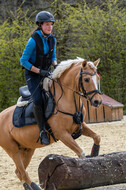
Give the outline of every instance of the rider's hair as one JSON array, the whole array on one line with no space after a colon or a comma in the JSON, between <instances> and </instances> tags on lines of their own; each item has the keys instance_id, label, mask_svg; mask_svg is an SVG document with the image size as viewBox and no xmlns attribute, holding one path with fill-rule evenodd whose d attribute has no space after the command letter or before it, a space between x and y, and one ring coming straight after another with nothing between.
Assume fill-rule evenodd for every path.
<instances>
[{"instance_id":1,"label":"rider's hair","mask_svg":"<svg viewBox=\"0 0 126 190\"><path fill-rule=\"evenodd\" d=\"M33 32L34 34L35 31L42 30L41 25L37 26L37 27Z\"/></svg>"}]
</instances>

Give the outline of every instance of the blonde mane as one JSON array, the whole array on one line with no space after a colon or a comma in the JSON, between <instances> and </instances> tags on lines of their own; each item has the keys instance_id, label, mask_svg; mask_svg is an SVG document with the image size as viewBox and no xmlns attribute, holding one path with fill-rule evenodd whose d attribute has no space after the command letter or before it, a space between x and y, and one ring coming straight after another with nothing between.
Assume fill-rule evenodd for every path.
<instances>
[{"instance_id":1,"label":"blonde mane","mask_svg":"<svg viewBox=\"0 0 126 190\"><path fill-rule=\"evenodd\" d=\"M60 78L60 77L64 72L65 71L70 68L73 64L78 64L84 61L84 59L79 57L76 58L78 59L71 60L71 59L64 61L60 62L55 70L53 71L52 76L53 79ZM93 62L89 61L88 64L90 67L96 69L96 68Z\"/></svg>"},{"instance_id":2,"label":"blonde mane","mask_svg":"<svg viewBox=\"0 0 126 190\"><path fill-rule=\"evenodd\" d=\"M60 62L55 70L53 71L52 76L53 79L60 78L60 77L63 73L64 71L68 69L74 64L78 64L83 61L84 61L84 59L77 57L77 59L71 60L71 59L64 61Z\"/></svg>"},{"instance_id":3,"label":"blonde mane","mask_svg":"<svg viewBox=\"0 0 126 190\"><path fill-rule=\"evenodd\" d=\"M76 63L76 65L83 62L84 60L83 58L77 57L77 59L71 60L71 59L64 61L60 62L57 67L53 72L51 75L52 79L54 79L54 80L58 78L60 78L61 75L74 64L75 65ZM43 88L48 91L52 84L52 80L48 78L45 78L43 82ZM87 62L90 67L96 69L96 68L93 62L89 61L90 62Z\"/></svg>"}]
</instances>

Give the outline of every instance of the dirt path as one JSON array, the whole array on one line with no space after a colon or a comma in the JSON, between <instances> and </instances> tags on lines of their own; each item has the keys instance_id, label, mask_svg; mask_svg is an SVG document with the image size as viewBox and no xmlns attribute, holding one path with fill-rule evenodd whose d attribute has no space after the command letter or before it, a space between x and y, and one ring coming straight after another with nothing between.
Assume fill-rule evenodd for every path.
<instances>
[{"instance_id":1,"label":"dirt path","mask_svg":"<svg viewBox=\"0 0 126 190\"><path fill-rule=\"evenodd\" d=\"M106 123L92 124L88 125L101 136L101 147L100 154L122 151L126 151L126 115L122 121ZM0 189L3 190L7 189L8 190L23 190L22 184L19 181L16 176L14 172L15 171L15 167L11 159L1 147L0 148ZM41 162L43 158L49 154L61 154L65 156L67 156L76 157L75 153L69 149L63 144L61 142L57 142L47 147L41 149L37 149L27 170L28 171L31 178L35 182L38 184L38 175L37 171L39 163ZM90 153L93 142L92 139L82 136L80 138L76 140L80 147L85 151L86 155ZM92 188L89 190L126 190L126 184L122 184L122 185L109 186L96 188Z\"/></svg>"}]
</instances>

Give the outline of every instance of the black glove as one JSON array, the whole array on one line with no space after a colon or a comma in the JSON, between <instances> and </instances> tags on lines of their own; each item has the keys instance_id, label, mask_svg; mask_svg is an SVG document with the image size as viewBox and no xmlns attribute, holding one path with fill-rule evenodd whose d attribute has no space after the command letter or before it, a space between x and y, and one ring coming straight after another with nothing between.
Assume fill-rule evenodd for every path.
<instances>
[{"instance_id":1,"label":"black glove","mask_svg":"<svg viewBox=\"0 0 126 190\"><path fill-rule=\"evenodd\" d=\"M55 68L59 65L54 65L54 69L57 69Z\"/></svg>"},{"instance_id":2,"label":"black glove","mask_svg":"<svg viewBox=\"0 0 126 190\"><path fill-rule=\"evenodd\" d=\"M39 74L41 75L39 76L48 77L50 74L50 72L46 70L40 70Z\"/></svg>"}]
</instances>

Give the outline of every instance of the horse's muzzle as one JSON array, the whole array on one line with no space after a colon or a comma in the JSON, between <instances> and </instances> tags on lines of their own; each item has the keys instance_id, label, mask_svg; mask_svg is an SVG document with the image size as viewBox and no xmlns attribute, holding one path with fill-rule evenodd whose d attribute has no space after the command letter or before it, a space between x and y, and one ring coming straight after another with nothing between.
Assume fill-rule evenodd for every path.
<instances>
[{"instance_id":1,"label":"horse's muzzle","mask_svg":"<svg viewBox=\"0 0 126 190\"><path fill-rule=\"evenodd\" d=\"M92 100L91 103L91 105L98 108L102 103L102 100Z\"/></svg>"}]
</instances>

